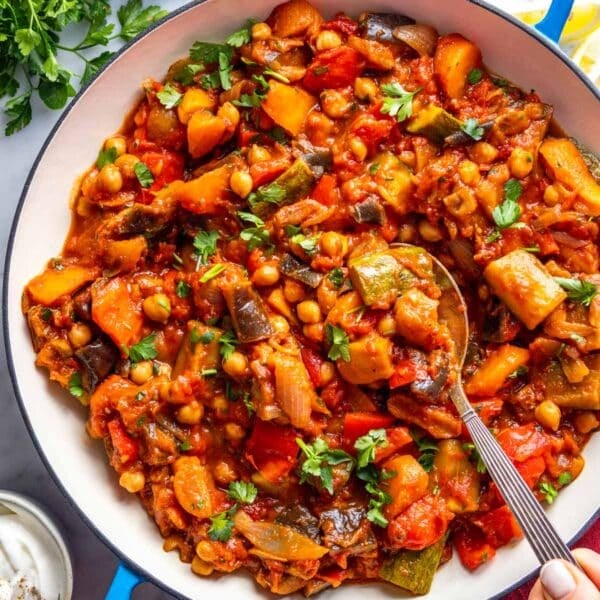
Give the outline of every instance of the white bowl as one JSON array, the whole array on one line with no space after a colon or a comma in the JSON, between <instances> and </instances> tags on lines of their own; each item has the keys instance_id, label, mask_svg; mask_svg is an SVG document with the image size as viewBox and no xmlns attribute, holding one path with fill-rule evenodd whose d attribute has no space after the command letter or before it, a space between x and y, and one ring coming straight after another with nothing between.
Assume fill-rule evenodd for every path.
<instances>
[{"instance_id":1,"label":"white bowl","mask_svg":"<svg viewBox=\"0 0 600 600\"><path fill-rule=\"evenodd\" d=\"M43 147L25 187L16 216L7 255L4 301L5 334L11 372L22 410L38 448L61 488L69 495L87 521L110 547L139 571L177 595L192 598L221 596L230 600L266 597L247 575L231 575L218 580L198 578L172 553L163 553L158 531L136 500L118 487L114 473L107 464L102 445L89 439L84 430L85 411L55 385L48 382L46 372L36 369L28 332L20 307L21 292L28 280L42 269L48 258L59 253L69 227L70 215L66 205L75 180L95 159L104 137L120 128L123 117L140 97L140 82L147 76L162 78L171 62L185 54L196 39L221 41L250 16L265 17L277 0L210 0L181 8L144 36L129 45L70 105ZM354 16L366 9L403 13L436 26L440 32L459 31L480 45L487 66L527 89L536 89L544 100L554 105L557 118L569 133L576 136L596 152L600 152L600 102L592 86L550 42L530 29L477 2L465 0L372 0L319 0L314 3L328 16L342 10ZM471 575L456 558L439 570L427 600L479 600L503 593L537 569L536 560L526 541L501 549L495 559ZM598 509L598 466L600 462L600 436L594 437L584 452L589 464L577 481L563 492L547 513L564 539L573 539L592 518ZM321 597L360 600L366 592L377 598L400 597L401 591L387 585L347 586L341 591L325 591Z\"/></svg>"}]
</instances>

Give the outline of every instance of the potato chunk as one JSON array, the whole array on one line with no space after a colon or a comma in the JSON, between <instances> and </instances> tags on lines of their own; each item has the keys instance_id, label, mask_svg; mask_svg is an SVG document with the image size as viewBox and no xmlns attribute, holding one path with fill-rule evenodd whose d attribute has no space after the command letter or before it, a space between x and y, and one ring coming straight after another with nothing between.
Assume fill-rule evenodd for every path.
<instances>
[{"instance_id":1,"label":"potato chunk","mask_svg":"<svg viewBox=\"0 0 600 600\"><path fill-rule=\"evenodd\" d=\"M544 266L536 257L524 250L516 250L490 263L484 271L484 276L494 292L525 325L529 329L533 329L538 325L555 309L565 300L566 294L548 273Z\"/></svg>"},{"instance_id":2,"label":"potato chunk","mask_svg":"<svg viewBox=\"0 0 600 600\"><path fill-rule=\"evenodd\" d=\"M419 290L412 288L399 298L395 304L394 312L398 333L412 343L426 349L430 349L437 345L437 340L439 335L438 310L438 301L430 298Z\"/></svg>"},{"instance_id":3,"label":"potato chunk","mask_svg":"<svg viewBox=\"0 0 600 600\"><path fill-rule=\"evenodd\" d=\"M391 347L391 341L373 332L349 344L350 361L346 362L341 359L336 362L341 375L347 381L354 384L369 384L383 379L387 379L392 375L394 368L390 357Z\"/></svg>"}]
</instances>

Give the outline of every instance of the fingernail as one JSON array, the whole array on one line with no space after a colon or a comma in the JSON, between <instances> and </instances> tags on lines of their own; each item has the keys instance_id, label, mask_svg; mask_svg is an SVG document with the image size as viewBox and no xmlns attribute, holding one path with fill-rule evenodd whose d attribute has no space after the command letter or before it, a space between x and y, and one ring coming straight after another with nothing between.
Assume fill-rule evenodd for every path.
<instances>
[{"instance_id":1,"label":"fingernail","mask_svg":"<svg viewBox=\"0 0 600 600\"><path fill-rule=\"evenodd\" d=\"M553 560L543 565L540 575L541 582L546 592L551 596L553 600L559 600L571 593L576 589L576 582L568 570L562 562L558 560Z\"/></svg>"}]
</instances>

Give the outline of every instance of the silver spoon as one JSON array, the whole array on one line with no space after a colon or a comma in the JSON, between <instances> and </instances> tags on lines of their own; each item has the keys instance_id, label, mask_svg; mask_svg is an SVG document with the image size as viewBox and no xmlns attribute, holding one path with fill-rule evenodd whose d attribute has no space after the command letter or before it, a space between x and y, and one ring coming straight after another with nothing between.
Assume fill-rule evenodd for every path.
<instances>
[{"instance_id":1,"label":"silver spoon","mask_svg":"<svg viewBox=\"0 0 600 600\"><path fill-rule=\"evenodd\" d=\"M544 510L511 461L471 405L464 391L461 374L466 356L469 327L465 300L455 280L442 263L427 252L433 262L436 281L442 292L438 311L440 319L448 328L454 341L457 363L455 383L450 391L450 396L474 443L491 477L496 484L506 503L514 514L540 563L559 558L578 566L578 563L549 520ZM407 244L394 244L394 246L410 246Z\"/></svg>"}]
</instances>

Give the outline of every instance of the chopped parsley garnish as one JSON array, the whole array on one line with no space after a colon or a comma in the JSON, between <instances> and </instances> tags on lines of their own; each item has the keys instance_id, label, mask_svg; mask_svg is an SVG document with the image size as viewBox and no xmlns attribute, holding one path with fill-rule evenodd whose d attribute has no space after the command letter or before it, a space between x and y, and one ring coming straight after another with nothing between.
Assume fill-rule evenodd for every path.
<instances>
[{"instance_id":1,"label":"chopped parsley garnish","mask_svg":"<svg viewBox=\"0 0 600 600\"><path fill-rule=\"evenodd\" d=\"M272 69L267 67L263 70L263 75L269 76L283 83L287 84L291 83L289 79L283 75L277 72Z\"/></svg>"},{"instance_id":2,"label":"chopped parsley garnish","mask_svg":"<svg viewBox=\"0 0 600 600\"><path fill-rule=\"evenodd\" d=\"M207 231L201 230L194 236L193 245L197 258L196 270L201 265L205 265L208 263L208 259L216 253L217 243L219 236L218 232L214 231Z\"/></svg>"},{"instance_id":3,"label":"chopped parsley garnish","mask_svg":"<svg viewBox=\"0 0 600 600\"><path fill-rule=\"evenodd\" d=\"M567 297L573 302L581 304L585 306L589 306L591 302L598 292L597 286L590 282L571 278L554 277L554 281L560 285L567 293Z\"/></svg>"},{"instance_id":4,"label":"chopped parsley garnish","mask_svg":"<svg viewBox=\"0 0 600 600\"><path fill-rule=\"evenodd\" d=\"M145 163L138 161L134 167L134 172L138 181L143 188L148 188L153 184L154 180L152 173Z\"/></svg>"},{"instance_id":5,"label":"chopped parsley garnish","mask_svg":"<svg viewBox=\"0 0 600 600\"><path fill-rule=\"evenodd\" d=\"M328 358L332 360L342 359L346 362L350 362L349 340L348 336L344 330L328 323L326 326L326 339L330 347L328 354Z\"/></svg>"},{"instance_id":6,"label":"chopped parsley garnish","mask_svg":"<svg viewBox=\"0 0 600 600\"><path fill-rule=\"evenodd\" d=\"M234 100L233 103L235 106L245 108L256 108L260 107L262 103L266 96L265 94L259 91L255 91L251 94L242 94L239 100Z\"/></svg>"},{"instance_id":7,"label":"chopped parsley garnish","mask_svg":"<svg viewBox=\"0 0 600 600\"><path fill-rule=\"evenodd\" d=\"M572 473L568 472L564 472L559 475L559 476L557 480L558 482L561 486L565 486L571 483L573 479Z\"/></svg>"},{"instance_id":8,"label":"chopped parsley garnish","mask_svg":"<svg viewBox=\"0 0 600 600\"><path fill-rule=\"evenodd\" d=\"M318 236L306 236L300 233L301 234L297 234L290 238L290 242L297 244L301 248L310 256L316 254L318 247Z\"/></svg>"},{"instance_id":9,"label":"chopped parsley garnish","mask_svg":"<svg viewBox=\"0 0 600 600\"><path fill-rule=\"evenodd\" d=\"M341 268L335 267L329 272L328 277L329 281L337 288L340 288L343 284L345 277L343 272Z\"/></svg>"},{"instance_id":10,"label":"chopped parsley garnish","mask_svg":"<svg viewBox=\"0 0 600 600\"><path fill-rule=\"evenodd\" d=\"M191 63L186 65L175 75L174 79L184 85L191 85L194 83L195 77L198 73L203 72L205 69L204 65L200 64L195 64Z\"/></svg>"},{"instance_id":11,"label":"chopped parsley garnish","mask_svg":"<svg viewBox=\"0 0 600 600\"><path fill-rule=\"evenodd\" d=\"M378 171L380 167L380 163L374 163L369 167L369 171L370 175L375 176Z\"/></svg>"},{"instance_id":12,"label":"chopped parsley garnish","mask_svg":"<svg viewBox=\"0 0 600 600\"><path fill-rule=\"evenodd\" d=\"M478 119L471 118L467 119L461 127L462 131L466 133L468 136L477 141L482 139L485 132L483 128L479 124Z\"/></svg>"},{"instance_id":13,"label":"chopped parsley garnish","mask_svg":"<svg viewBox=\"0 0 600 600\"><path fill-rule=\"evenodd\" d=\"M136 421L136 426L139 427L143 427L143 426L146 422L146 415L141 415Z\"/></svg>"},{"instance_id":14,"label":"chopped parsley garnish","mask_svg":"<svg viewBox=\"0 0 600 600\"><path fill-rule=\"evenodd\" d=\"M307 444L300 438L296 438L296 442L303 453L305 458L302 464L300 472L300 483L304 483L313 478L321 482L324 489L332 496L334 492L333 483L333 472L332 467L340 464L347 463L352 467L353 463L352 457L344 451L339 449L331 450L324 439L318 438L311 444Z\"/></svg>"},{"instance_id":15,"label":"chopped parsley garnish","mask_svg":"<svg viewBox=\"0 0 600 600\"><path fill-rule=\"evenodd\" d=\"M511 373L508 377L508 379L516 379L525 375L528 373L528 367L524 365L521 365Z\"/></svg>"},{"instance_id":16,"label":"chopped parsley garnish","mask_svg":"<svg viewBox=\"0 0 600 600\"><path fill-rule=\"evenodd\" d=\"M225 542L229 540L232 534L234 524L232 518L233 515L237 509L237 505L235 505L230 509L217 514L210 517L211 525L208 531L209 537L214 541L218 541Z\"/></svg>"},{"instance_id":17,"label":"chopped parsley garnish","mask_svg":"<svg viewBox=\"0 0 600 600\"><path fill-rule=\"evenodd\" d=\"M203 274L200 278L200 283L206 283L221 274L227 267L223 264L215 264Z\"/></svg>"},{"instance_id":18,"label":"chopped parsley garnish","mask_svg":"<svg viewBox=\"0 0 600 600\"><path fill-rule=\"evenodd\" d=\"M425 437L421 437L413 433L411 433L413 440L417 446L420 454L417 460L426 472L430 472L433 467L436 452L440 451L437 444L431 440Z\"/></svg>"},{"instance_id":19,"label":"chopped parsley garnish","mask_svg":"<svg viewBox=\"0 0 600 600\"><path fill-rule=\"evenodd\" d=\"M462 446L464 451L468 453L469 457L476 465L476 469L477 473L483 474L487 472L486 466L477 449L473 443L466 443Z\"/></svg>"},{"instance_id":20,"label":"chopped parsley garnish","mask_svg":"<svg viewBox=\"0 0 600 600\"><path fill-rule=\"evenodd\" d=\"M233 49L226 44L222 44L198 41L193 44L193 45L189 52L190 58L194 61L205 64L214 64L218 63L220 54L224 54L230 61L233 57Z\"/></svg>"},{"instance_id":21,"label":"chopped parsley garnish","mask_svg":"<svg viewBox=\"0 0 600 600\"><path fill-rule=\"evenodd\" d=\"M284 230L286 236L291 238L302 233L302 230L300 226L287 224L289 225L285 225Z\"/></svg>"},{"instance_id":22,"label":"chopped parsley garnish","mask_svg":"<svg viewBox=\"0 0 600 600\"><path fill-rule=\"evenodd\" d=\"M41 309L40 314L42 320L46 322L49 322L52 318L53 314L52 310L46 307L45 307Z\"/></svg>"},{"instance_id":23,"label":"chopped parsley garnish","mask_svg":"<svg viewBox=\"0 0 600 600\"><path fill-rule=\"evenodd\" d=\"M398 122L404 121L412 116L413 102L413 97L422 89L420 88L412 92L405 90L401 84L397 83L383 84L381 88L384 94L383 104L381 110L382 113L395 117Z\"/></svg>"},{"instance_id":24,"label":"chopped parsley garnish","mask_svg":"<svg viewBox=\"0 0 600 600\"><path fill-rule=\"evenodd\" d=\"M552 504L555 500L558 494L557 490L554 487L551 483L547 482L542 482L539 487L540 490L545 500L548 504Z\"/></svg>"},{"instance_id":25,"label":"chopped parsley garnish","mask_svg":"<svg viewBox=\"0 0 600 600\"><path fill-rule=\"evenodd\" d=\"M276 183L272 183L256 190L256 192L251 193L248 197L248 202L251 207L253 207L260 202L267 202L275 204L279 204L283 200L284 200L287 194L286 189Z\"/></svg>"},{"instance_id":26,"label":"chopped parsley garnish","mask_svg":"<svg viewBox=\"0 0 600 600\"><path fill-rule=\"evenodd\" d=\"M369 501L369 510L367 514L367 519L371 522L381 527L386 527L388 522L383 513L383 507L391 502L391 496L380 487L380 481L385 481L396 475L393 473L389 473L383 470L379 471L371 464L366 467L358 468L356 474L359 479L365 482L365 490L369 493L371 497Z\"/></svg>"},{"instance_id":27,"label":"chopped parsley garnish","mask_svg":"<svg viewBox=\"0 0 600 600\"><path fill-rule=\"evenodd\" d=\"M207 90L211 89L216 88L220 85L220 77L218 71L213 71L215 72L204 74L200 79L200 84L202 88Z\"/></svg>"},{"instance_id":28,"label":"chopped parsley garnish","mask_svg":"<svg viewBox=\"0 0 600 600\"><path fill-rule=\"evenodd\" d=\"M239 342L232 331L227 331L222 334L218 341L219 345L219 352L224 361L230 358Z\"/></svg>"},{"instance_id":29,"label":"chopped parsley garnish","mask_svg":"<svg viewBox=\"0 0 600 600\"><path fill-rule=\"evenodd\" d=\"M182 280L180 280L176 285L176 294L179 298L183 298L188 297L191 291L191 286L186 282Z\"/></svg>"},{"instance_id":30,"label":"chopped parsley garnish","mask_svg":"<svg viewBox=\"0 0 600 600\"><path fill-rule=\"evenodd\" d=\"M146 398L147 394L147 392L145 391L141 391L136 394L135 399L137 402L141 402L142 401Z\"/></svg>"},{"instance_id":31,"label":"chopped parsley garnish","mask_svg":"<svg viewBox=\"0 0 600 600\"><path fill-rule=\"evenodd\" d=\"M152 333L133 345L126 349L126 353L131 362L135 363L146 360L153 360L158 356L158 352L155 346L156 333Z\"/></svg>"},{"instance_id":32,"label":"chopped parsley garnish","mask_svg":"<svg viewBox=\"0 0 600 600\"><path fill-rule=\"evenodd\" d=\"M251 40L251 34L252 26L258 22L258 20L252 18L247 21L245 26L232 34L227 38L226 43L230 46L237 48L249 43Z\"/></svg>"},{"instance_id":33,"label":"chopped parsley garnish","mask_svg":"<svg viewBox=\"0 0 600 600\"><path fill-rule=\"evenodd\" d=\"M205 369L201 369L201 376L205 378L209 378L214 377L218 374L218 372L216 368L209 368Z\"/></svg>"},{"instance_id":34,"label":"chopped parsley garnish","mask_svg":"<svg viewBox=\"0 0 600 600\"><path fill-rule=\"evenodd\" d=\"M242 395L242 400L247 410L249 415L253 414L256 410L256 409L252 401L252 399L250 393L246 392Z\"/></svg>"},{"instance_id":35,"label":"chopped parsley garnish","mask_svg":"<svg viewBox=\"0 0 600 600\"><path fill-rule=\"evenodd\" d=\"M258 491L254 484L250 482L238 481L234 481L229 484L227 495L230 499L242 504L250 504L254 502L257 496Z\"/></svg>"},{"instance_id":36,"label":"chopped parsley garnish","mask_svg":"<svg viewBox=\"0 0 600 600\"><path fill-rule=\"evenodd\" d=\"M242 230L240 234L241 239L246 242L247 248L251 251L262 246L270 246L271 242L270 233L265 227L264 221L252 213L242 211L238 211L237 214L240 219L254 225L254 227L249 227Z\"/></svg>"},{"instance_id":37,"label":"chopped parsley garnish","mask_svg":"<svg viewBox=\"0 0 600 600\"><path fill-rule=\"evenodd\" d=\"M70 376L68 383L68 390L75 398L80 398L84 395L84 391L82 385L82 379L81 374L78 370Z\"/></svg>"},{"instance_id":38,"label":"chopped parsley garnish","mask_svg":"<svg viewBox=\"0 0 600 600\"><path fill-rule=\"evenodd\" d=\"M470 84L475 84L481 81L481 80L483 76L483 72L481 69L477 68L473 68L468 74L467 79Z\"/></svg>"},{"instance_id":39,"label":"chopped parsley garnish","mask_svg":"<svg viewBox=\"0 0 600 600\"><path fill-rule=\"evenodd\" d=\"M387 447L389 443L385 429L378 429L376 430L370 430L367 434L360 437L355 442L354 447L357 451L357 467L361 468L365 467L369 464L374 462L375 458L375 450L380 447L383 448Z\"/></svg>"},{"instance_id":40,"label":"chopped parsley garnish","mask_svg":"<svg viewBox=\"0 0 600 600\"><path fill-rule=\"evenodd\" d=\"M522 193L522 185L518 180L510 179L504 185L504 201L493 210L492 215L494 221L499 231L512 227L515 227L517 222L521 215L521 209L517 201Z\"/></svg>"},{"instance_id":41,"label":"chopped parsley garnish","mask_svg":"<svg viewBox=\"0 0 600 600\"><path fill-rule=\"evenodd\" d=\"M233 68L230 63L230 59L227 55L223 53L219 53L218 62L218 72L221 86L223 90L227 90L231 89L232 85L230 75Z\"/></svg>"},{"instance_id":42,"label":"chopped parsley garnish","mask_svg":"<svg viewBox=\"0 0 600 600\"><path fill-rule=\"evenodd\" d=\"M171 109L175 107L180 104L183 98L183 94L178 91L175 87L170 84L166 84L156 95L161 104L167 109Z\"/></svg>"},{"instance_id":43,"label":"chopped parsley garnish","mask_svg":"<svg viewBox=\"0 0 600 600\"><path fill-rule=\"evenodd\" d=\"M118 156L116 148L112 147L110 148L101 150L98 155L96 162L97 169L101 169L108 164L114 163Z\"/></svg>"}]
</instances>

